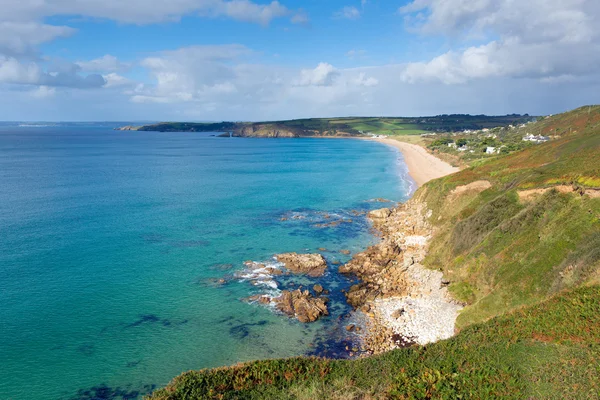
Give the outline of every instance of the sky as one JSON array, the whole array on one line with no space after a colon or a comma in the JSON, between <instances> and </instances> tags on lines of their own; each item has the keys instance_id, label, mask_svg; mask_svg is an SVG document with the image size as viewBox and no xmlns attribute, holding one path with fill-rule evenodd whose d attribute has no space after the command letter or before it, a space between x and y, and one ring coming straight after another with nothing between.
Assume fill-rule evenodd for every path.
<instances>
[{"instance_id":1,"label":"sky","mask_svg":"<svg viewBox=\"0 0 600 400\"><path fill-rule=\"evenodd\" d=\"M420 116L458 113L481 114L528 113L534 115L554 114L584 105L600 103L600 0L591 0L266 0L0 0L0 120L17 121L255 121L315 117L356 116Z\"/></svg>"}]
</instances>

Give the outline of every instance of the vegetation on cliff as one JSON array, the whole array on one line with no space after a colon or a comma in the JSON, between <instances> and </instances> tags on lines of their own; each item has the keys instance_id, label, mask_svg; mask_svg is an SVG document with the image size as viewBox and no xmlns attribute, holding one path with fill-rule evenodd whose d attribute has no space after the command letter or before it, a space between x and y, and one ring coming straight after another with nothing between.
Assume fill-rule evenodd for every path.
<instances>
[{"instance_id":1,"label":"vegetation on cliff","mask_svg":"<svg viewBox=\"0 0 600 400\"><path fill-rule=\"evenodd\" d=\"M261 361L220 369L187 372L178 377L166 387L157 391L150 398L155 400L180 399L372 399L394 398L398 399L503 398L512 399L535 398L541 399L584 398L597 398L600 388L600 287L594 286L563 294L541 304L467 328L454 338L423 347L417 347L395 350L381 355L355 361L306 358Z\"/></svg>"},{"instance_id":2,"label":"vegetation on cliff","mask_svg":"<svg viewBox=\"0 0 600 400\"><path fill-rule=\"evenodd\" d=\"M217 399L288 398L374 399L383 398L600 398L600 228L600 107L585 107L530 124L542 134L552 134L557 139L511 154L480 161L460 172L428 183L416 193L415 200L426 203L434 233L424 266L442 271L454 296L466 304L457 321L460 332L453 338L433 344L402 349L354 361L305 358L263 361L227 368L185 373L153 395L153 399L213 398Z\"/></svg>"}]
</instances>

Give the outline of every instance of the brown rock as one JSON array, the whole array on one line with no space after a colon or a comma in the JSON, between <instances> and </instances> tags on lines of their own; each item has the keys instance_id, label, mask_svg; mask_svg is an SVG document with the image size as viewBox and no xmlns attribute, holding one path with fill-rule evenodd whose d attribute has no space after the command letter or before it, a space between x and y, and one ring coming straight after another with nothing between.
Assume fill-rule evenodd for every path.
<instances>
[{"instance_id":1,"label":"brown rock","mask_svg":"<svg viewBox=\"0 0 600 400\"><path fill-rule=\"evenodd\" d=\"M300 274L306 274L312 277L322 276L326 270L327 264L322 255L318 254L307 254L286 253L282 254L276 255L276 259L280 262L284 263L286 269L293 273Z\"/></svg>"},{"instance_id":2,"label":"brown rock","mask_svg":"<svg viewBox=\"0 0 600 400\"><path fill-rule=\"evenodd\" d=\"M343 249L345 250L340 250L341 255L342 254L349 255L351 252L349 250Z\"/></svg>"},{"instance_id":3,"label":"brown rock","mask_svg":"<svg viewBox=\"0 0 600 400\"><path fill-rule=\"evenodd\" d=\"M391 212L391 210L387 208L383 208L383 209L374 210L369 212L368 215L369 218L374 220L377 219L384 219L390 216Z\"/></svg>"},{"instance_id":4,"label":"brown rock","mask_svg":"<svg viewBox=\"0 0 600 400\"><path fill-rule=\"evenodd\" d=\"M346 330L349 332L351 332L355 330L355 325L351 324L351 325L346 326Z\"/></svg>"},{"instance_id":5,"label":"brown rock","mask_svg":"<svg viewBox=\"0 0 600 400\"><path fill-rule=\"evenodd\" d=\"M318 295L322 293L324 289L323 288L320 284L315 284L313 287L313 291Z\"/></svg>"},{"instance_id":6,"label":"brown rock","mask_svg":"<svg viewBox=\"0 0 600 400\"><path fill-rule=\"evenodd\" d=\"M308 291L302 291L298 289L293 291L283 291L281 295L273 300L278 309L289 316L296 317L299 321L304 323L316 321L321 315L328 315L328 311L326 303L326 299L313 297Z\"/></svg>"},{"instance_id":7,"label":"brown rock","mask_svg":"<svg viewBox=\"0 0 600 400\"><path fill-rule=\"evenodd\" d=\"M246 301L251 302L257 302L261 304L269 304L271 300L271 299L269 296L265 295L255 295L247 298L246 297Z\"/></svg>"}]
</instances>

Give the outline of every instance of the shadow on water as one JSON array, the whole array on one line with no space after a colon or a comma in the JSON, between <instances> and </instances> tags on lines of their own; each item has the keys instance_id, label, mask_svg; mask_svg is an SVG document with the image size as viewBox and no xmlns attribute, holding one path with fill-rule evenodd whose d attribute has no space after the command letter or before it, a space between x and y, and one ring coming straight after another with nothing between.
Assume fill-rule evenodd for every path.
<instances>
[{"instance_id":1,"label":"shadow on water","mask_svg":"<svg viewBox=\"0 0 600 400\"><path fill-rule=\"evenodd\" d=\"M177 321L173 321L165 318L161 318L154 314L141 314L138 319L132 323L125 325L125 328L131 328L147 324L157 324L161 325L165 327L175 326L179 326L188 323L188 319L185 319Z\"/></svg>"},{"instance_id":2,"label":"shadow on water","mask_svg":"<svg viewBox=\"0 0 600 400\"><path fill-rule=\"evenodd\" d=\"M137 389L116 387L110 387L104 384L103 384L86 389L80 389L75 396L69 398L72 400L131 400L140 398L145 395L149 394L157 388L155 384L145 385L141 388Z\"/></svg>"}]
</instances>

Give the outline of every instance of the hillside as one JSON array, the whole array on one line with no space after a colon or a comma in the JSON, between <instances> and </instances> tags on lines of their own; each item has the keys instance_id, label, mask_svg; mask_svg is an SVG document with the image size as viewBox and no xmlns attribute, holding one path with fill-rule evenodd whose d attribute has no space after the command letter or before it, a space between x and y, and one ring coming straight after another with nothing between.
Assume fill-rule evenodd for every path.
<instances>
[{"instance_id":1,"label":"hillside","mask_svg":"<svg viewBox=\"0 0 600 400\"><path fill-rule=\"evenodd\" d=\"M155 400L178 399L354 399L442 399L461 398L554 399L573 398L588 399L599 398L600 384L600 287L593 286L562 294L546 302L466 329L454 338L424 347L416 347L396 350L374 357L353 361L304 358L255 362L233 367L185 373L178 377L168 386L155 392L150 398Z\"/></svg>"},{"instance_id":2,"label":"hillside","mask_svg":"<svg viewBox=\"0 0 600 400\"><path fill-rule=\"evenodd\" d=\"M192 123L180 122L166 122L138 127L125 126L119 130L127 130L173 132L225 132L224 136L251 137L291 137L314 136L355 136L365 134L390 135L416 135L428 132L452 132L467 129L482 129L524 123L535 119L529 116L514 115L500 116L442 115L440 116L405 118L383 117L322 118L259 122L255 123L247 122Z\"/></svg>"},{"instance_id":3,"label":"hillside","mask_svg":"<svg viewBox=\"0 0 600 400\"><path fill-rule=\"evenodd\" d=\"M155 399L204 398L331 398L335 399L420 398L599 398L600 317L600 282L600 106L580 108L571 112L542 119L528 128L554 136L555 140L506 155L480 161L458 173L430 182L417 191L412 201L425 205L424 213L434 233L423 265L443 272L453 296L465 305L457 320L458 334L451 339L426 346L416 346L354 361L306 359L263 361L230 368L187 373L177 378L166 388L154 393Z\"/></svg>"}]
</instances>

